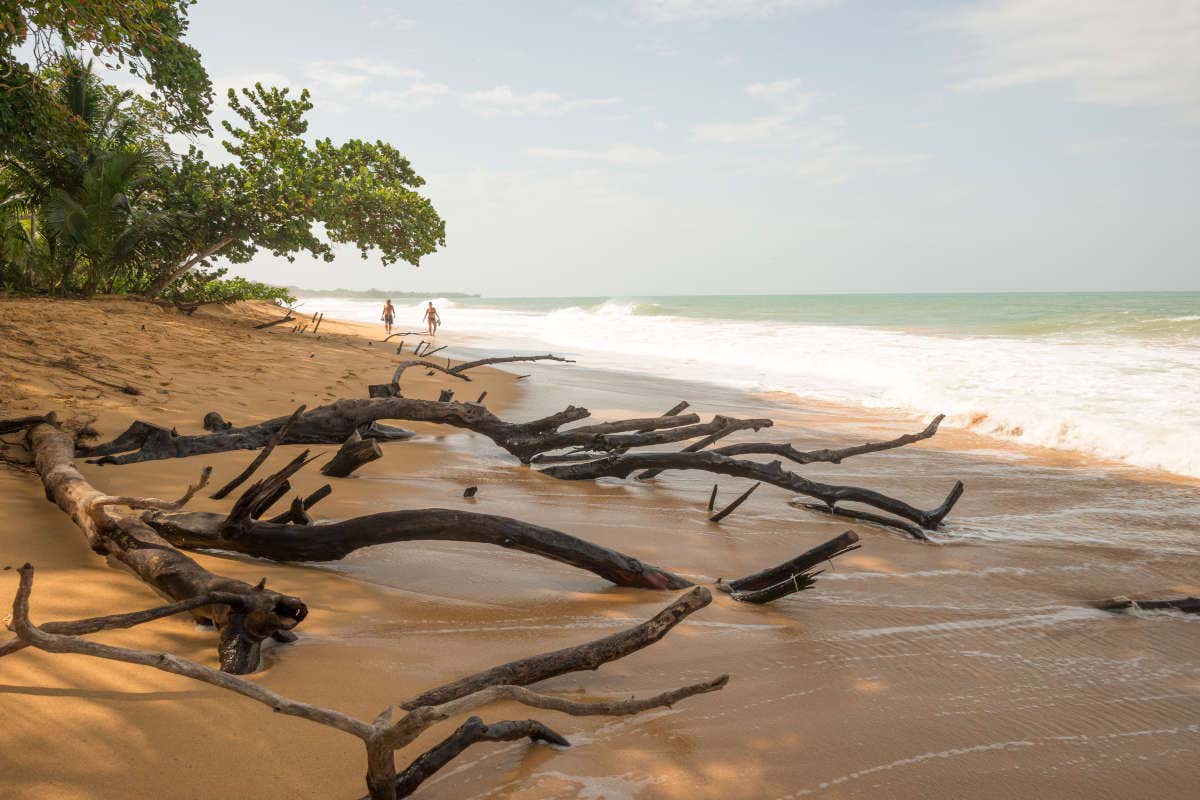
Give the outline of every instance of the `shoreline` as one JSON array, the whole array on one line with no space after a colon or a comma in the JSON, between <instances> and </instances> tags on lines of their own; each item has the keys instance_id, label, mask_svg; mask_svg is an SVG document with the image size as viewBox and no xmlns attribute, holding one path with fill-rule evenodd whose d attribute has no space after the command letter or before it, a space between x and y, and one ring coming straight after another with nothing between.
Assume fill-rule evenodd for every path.
<instances>
[{"instance_id":1,"label":"shoreline","mask_svg":"<svg viewBox=\"0 0 1200 800\"><path fill-rule=\"evenodd\" d=\"M712 476L672 473L647 486L625 481L559 482L520 466L485 439L458 430L404 423L422 436L384 447L385 457L337 484L317 515L327 520L398 507L443 506L508 515L564 530L695 578L742 574L784 559L850 527L861 533L864 548L840 558L812 589L767 607L748 607L721 597L659 646L590 674L553 679L545 688L584 697L651 693L677 680L731 672L728 689L673 709L623 720L570 719L561 729L576 745L565 753L521 744L480 746L422 789L420 797L863 798L967 794L977 797L1118 793L1129 798L1182 794L1200 775L1192 758L1200 694L1194 622L1174 614L1110 616L1087 603L1114 594L1200 592L1194 494L1189 486L1129 480L1100 467L997 461L954 450L945 433L909 448L803 471L867 485L924 503L960 476L969 486L940 546L919 545L879 529L792 510L783 491L768 486L719 527L706 522L704 507ZM209 569L305 597L312 610L293 646L273 648L258 681L291 697L367 714L446 677L611 631L664 605L661 593L613 587L595 576L519 553L456 543L420 542L372 548L322 567L281 565L252 558L196 555ZM0 737L15 798L177 796L181 785L201 796L341 796L362 777L353 743L203 686L125 666L24 653L0 661L0 703L15 721ZM136 415L192 432L209 409L240 423L288 413L298 402L319 403L332 391L358 397L395 362L394 348L351 338L378 328L325 321L322 340L230 326L269 310L231 309L191 319L135 304L62 348L124 364L148 387L168 380L165 394L124 395L58 369L8 383L31 399L25 408L0 395L6 411L44 411L56 391L67 410L99 409L103 435L116 434ZM35 478L0 468L0 564L34 561L40 568L34 619L66 618L153 605L150 591L91 553L69 519L44 501ZM526 419L582 403L600 420L622 412L656 413L686 398L702 416L769 407L768 399L706 385L562 365L532 365L520 384L499 369L473 384L505 418ZM852 443L867 433L911 431L911 421L872 418L869 409L775 408L778 426L763 439L821 445ZM85 474L106 490L173 496L205 462L227 477L253 457L246 451L117 467L85 466ZM211 661L211 635L179 619L96 638ZM32 312L15 334L10 301L0 299L0 336L35 338L51 327ZM406 393L433 398L445 381L406 373ZM125 342L142 324L157 329L154 342ZM296 480L300 494L325 482L315 471ZM0 595L11 597L15 573L0 571ZM1108 526L1116 531L1098 547L1084 536ZM281 464L302 448L282 445L269 463ZM726 502L746 482L719 479ZM77 743L70 764L60 759L62 740ZM223 754L218 761L189 757L200 749ZM468 483L481 487L474 501L460 497ZM525 712L499 705L496 719ZM1085 767L1063 771L1060 764L1083 758ZM100 364L96 377L113 378L112 365ZM222 505L197 497L196 509ZM482 343L456 336L458 348Z\"/></svg>"}]
</instances>

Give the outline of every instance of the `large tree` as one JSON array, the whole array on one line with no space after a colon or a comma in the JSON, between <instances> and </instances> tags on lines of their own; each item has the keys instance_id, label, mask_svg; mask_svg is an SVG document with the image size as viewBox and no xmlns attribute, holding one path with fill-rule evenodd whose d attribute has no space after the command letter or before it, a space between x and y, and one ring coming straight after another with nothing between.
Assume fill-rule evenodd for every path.
<instances>
[{"instance_id":1,"label":"large tree","mask_svg":"<svg viewBox=\"0 0 1200 800\"><path fill-rule=\"evenodd\" d=\"M266 88L257 83L253 89L230 90L228 101L241 123L222 122L229 137L222 143L233 162L215 165L193 146L174 170L164 197L165 208L179 215L173 235L161 239L161 265L146 289L155 297L191 270L220 254L235 263L248 261L258 249L291 259L301 251L332 262L335 244L352 244L364 258L377 250L385 266L400 260L414 265L445 242L445 226L429 200L415 191L425 183L399 151L388 143L351 140L338 145L327 139L308 144L306 114L312 107L307 89L294 99L287 89Z\"/></svg>"}]
</instances>

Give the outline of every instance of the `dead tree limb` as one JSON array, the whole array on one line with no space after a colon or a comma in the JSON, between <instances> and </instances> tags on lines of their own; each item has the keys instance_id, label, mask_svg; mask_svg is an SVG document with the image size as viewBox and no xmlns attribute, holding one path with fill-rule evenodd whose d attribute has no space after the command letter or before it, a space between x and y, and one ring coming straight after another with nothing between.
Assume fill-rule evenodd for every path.
<instances>
[{"instance_id":1,"label":"dead tree limb","mask_svg":"<svg viewBox=\"0 0 1200 800\"><path fill-rule=\"evenodd\" d=\"M629 434L616 434L602 435L598 437L598 449L621 450L671 443L719 433L723 436L741 430L759 430L773 425L772 420L763 418L755 419L738 419L716 415L710 422L662 430L642 430Z\"/></svg>"},{"instance_id":2,"label":"dead tree limb","mask_svg":"<svg viewBox=\"0 0 1200 800\"><path fill-rule=\"evenodd\" d=\"M922 431L912 434L907 434L882 442L874 442L838 449L824 449L809 451L800 451L786 443L747 442L724 446L712 451L727 456L735 456L755 454L766 454L780 456L801 465L821 462L839 464L845 459L853 456L899 448L934 436L945 415L939 413Z\"/></svg>"},{"instance_id":3,"label":"dead tree limb","mask_svg":"<svg viewBox=\"0 0 1200 800\"><path fill-rule=\"evenodd\" d=\"M286 435L290 428L306 408L302 404L272 436L265 446L243 471L211 495L211 499L222 499L252 476L265 461L274 449Z\"/></svg>"},{"instance_id":4,"label":"dead tree limb","mask_svg":"<svg viewBox=\"0 0 1200 800\"><path fill-rule=\"evenodd\" d=\"M285 316L281 318L263 323L253 326L254 329L264 329L290 321L294 319L293 309L289 308Z\"/></svg>"},{"instance_id":5,"label":"dead tree limb","mask_svg":"<svg viewBox=\"0 0 1200 800\"><path fill-rule=\"evenodd\" d=\"M852 531L847 531L839 536L825 542L782 564L730 581L718 579L717 588L731 595L735 600L758 604L762 604L808 588L815 583L815 577L820 571L814 571L814 567L835 557L860 548L858 535Z\"/></svg>"},{"instance_id":6,"label":"dead tree limb","mask_svg":"<svg viewBox=\"0 0 1200 800\"><path fill-rule=\"evenodd\" d=\"M682 449L683 453L697 452L705 449L717 441L739 430L739 428L733 427L727 427L719 430L706 437L695 442ZM655 469L641 471L635 478L642 481L653 479L663 471Z\"/></svg>"},{"instance_id":7,"label":"dead tree limb","mask_svg":"<svg viewBox=\"0 0 1200 800\"><path fill-rule=\"evenodd\" d=\"M625 554L549 528L502 516L447 509L421 509L384 512L317 525L290 525L254 521L243 514L226 516L204 512L165 513L146 516L147 523L170 543L182 548L226 550L278 561L322 562L339 560L357 549L381 544L408 541L456 541L489 544L532 554L589 571L620 586L661 590L691 587L690 581Z\"/></svg>"},{"instance_id":8,"label":"dead tree limb","mask_svg":"<svg viewBox=\"0 0 1200 800\"><path fill-rule=\"evenodd\" d=\"M356 430L347 439L331 460L322 467L320 471L323 475L334 477L346 477L362 466L382 457L382 450L374 439L364 439Z\"/></svg>"},{"instance_id":9,"label":"dead tree limb","mask_svg":"<svg viewBox=\"0 0 1200 800\"><path fill-rule=\"evenodd\" d=\"M137 516L115 510L110 497L92 487L74 466L75 441L52 421L33 427L28 434L28 443L48 498L59 506L84 533L94 551L111 556L162 595L178 602L217 592L240 596L240 606L216 605L198 607L192 612L199 618L215 625L220 633L219 653L222 670L240 674L258 669L261 641L279 631L294 628L308 613L301 599L263 589L209 572L167 542Z\"/></svg>"},{"instance_id":10,"label":"dead tree limb","mask_svg":"<svg viewBox=\"0 0 1200 800\"><path fill-rule=\"evenodd\" d=\"M517 685L486 684L473 693L454 693L452 698L437 705L405 706L407 712L393 723L393 707L387 708L369 723L339 711L295 701L255 683L173 655L101 644L34 625L29 616L34 570L28 563L19 570L20 582L14 600L11 626L21 644L50 653L71 653L139 665L197 680L247 697L270 707L274 711L318 723L359 738L364 744L367 765L366 780L370 800L393 800L408 793L470 744L492 736L507 739L529 736L562 744L567 740L535 722L499 723L497 729L464 733L417 758L407 769L397 772L394 752L414 742L423 732L439 722L502 700L573 715L627 715L673 704L690 697L724 688L728 675L643 698L585 703L535 692ZM621 655L595 660L588 644L558 652L579 652L583 665L562 664L558 673L594 668ZM122 616L127 626L163 616L162 609ZM700 607L707 603L707 590L694 590L681 601L702 591L706 596ZM652 641L662 637L663 629Z\"/></svg>"},{"instance_id":11,"label":"dead tree limb","mask_svg":"<svg viewBox=\"0 0 1200 800\"><path fill-rule=\"evenodd\" d=\"M709 522L718 523L729 515L748 499L751 495L761 484L761 482L756 482L741 495L719 512L710 517ZM715 500L715 490L713 497Z\"/></svg>"},{"instance_id":12,"label":"dead tree limb","mask_svg":"<svg viewBox=\"0 0 1200 800\"><path fill-rule=\"evenodd\" d=\"M714 451L689 453L627 453L608 457L585 463L553 466L540 470L545 474L565 480L590 480L602 477L624 478L634 471L642 469L667 469L698 470L761 481L796 493L819 499L830 509L836 509L839 502L857 502L872 506L928 529L936 529L963 493L962 481L957 482L941 505L933 509L923 510L876 491L859 487L819 483L783 469L779 460L766 464L754 461L732 458Z\"/></svg>"},{"instance_id":13,"label":"dead tree limb","mask_svg":"<svg viewBox=\"0 0 1200 800\"><path fill-rule=\"evenodd\" d=\"M436 706L465 697L497 685L525 686L553 677L571 672L597 669L604 664L624 657L657 642L686 617L711 603L712 593L704 587L694 587L650 619L626 630L576 646L548 652L503 664L453 681L402 703L401 708L413 710L423 706Z\"/></svg>"},{"instance_id":14,"label":"dead tree limb","mask_svg":"<svg viewBox=\"0 0 1200 800\"><path fill-rule=\"evenodd\" d=\"M491 357L463 363L452 368L453 372L462 373L483 366L507 363L540 361L549 360L565 363L575 363L575 361L550 354L543 355Z\"/></svg>"},{"instance_id":15,"label":"dead tree limb","mask_svg":"<svg viewBox=\"0 0 1200 800\"><path fill-rule=\"evenodd\" d=\"M392 376L392 383L398 385L403 374L408 369L415 366L420 366L439 371L465 381L470 382L471 378L451 369L448 369L434 362L425 360L425 353L421 358L417 359L407 360L398 365Z\"/></svg>"}]
</instances>

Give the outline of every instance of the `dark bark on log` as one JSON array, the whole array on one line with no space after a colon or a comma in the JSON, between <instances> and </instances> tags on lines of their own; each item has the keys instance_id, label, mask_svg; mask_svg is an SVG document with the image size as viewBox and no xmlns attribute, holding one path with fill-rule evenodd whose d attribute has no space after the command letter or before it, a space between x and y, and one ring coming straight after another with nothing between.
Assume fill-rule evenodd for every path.
<instances>
[{"instance_id":1,"label":"dark bark on log","mask_svg":"<svg viewBox=\"0 0 1200 800\"><path fill-rule=\"evenodd\" d=\"M728 593L736 600L758 604L762 604L808 588L813 584L819 571L814 571L814 567L835 557L860 548L858 535L851 531L846 532L782 564L730 581L718 580L718 589Z\"/></svg>"},{"instance_id":2,"label":"dark bark on log","mask_svg":"<svg viewBox=\"0 0 1200 800\"><path fill-rule=\"evenodd\" d=\"M472 745L484 741L496 742L517 740L527 738L532 742L540 742L568 748L570 744L564 737L536 720L510 721L486 724L478 717L473 716L443 741L421 755L398 775L395 782L397 798L408 797L424 782Z\"/></svg>"},{"instance_id":3,"label":"dark bark on log","mask_svg":"<svg viewBox=\"0 0 1200 800\"><path fill-rule=\"evenodd\" d=\"M440 393L439 392L438 402L448 402L452 401L454 395L454 391L450 389L442 389Z\"/></svg>"},{"instance_id":4,"label":"dark bark on log","mask_svg":"<svg viewBox=\"0 0 1200 800\"><path fill-rule=\"evenodd\" d=\"M211 495L211 499L222 499L252 476L265 461L287 433L296 420L305 411L305 406L301 405L275 433L263 448L243 471Z\"/></svg>"},{"instance_id":5,"label":"dark bark on log","mask_svg":"<svg viewBox=\"0 0 1200 800\"><path fill-rule=\"evenodd\" d=\"M463 363L451 369L458 374L483 366L507 363L540 361L549 360L565 363L575 363L574 360L560 357L550 354L543 355L492 357Z\"/></svg>"},{"instance_id":6,"label":"dark bark on log","mask_svg":"<svg viewBox=\"0 0 1200 800\"><path fill-rule=\"evenodd\" d=\"M690 407L690 403L686 401L681 401L659 416L667 417L677 416ZM637 433L644 433L649 432L649 430L641 430Z\"/></svg>"},{"instance_id":7,"label":"dark bark on log","mask_svg":"<svg viewBox=\"0 0 1200 800\"><path fill-rule=\"evenodd\" d=\"M0 435L6 434L26 429L35 425L40 424L46 421L46 417L41 415L37 415L11 419L0 420Z\"/></svg>"},{"instance_id":8,"label":"dark bark on log","mask_svg":"<svg viewBox=\"0 0 1200 800\"><path fill-rule=\"evenodd\" d=\"M608 662L619 659L657 642L677 624L692 613L711 603L711 593L705 587L694 587L648 621L615 634L580 645L549 652L497 666L431 690L403 703L401 707L409 710L423 706L436 705L460 698L491 686L504 685L524 686L559 675L577 671L593 670Z\"/></svg>"},{"instance_id":9,"label":"dark bark on log","mask_svg":"<svg viewBox=\"0 0 1200 800\"><path fill-rule=\"evenodd\" d=\"M569 447L593 445L597 436L638 430L645 427L672 428L698 423L696 415L623 420L559 431L560 426L589 417L587 409L572 406L547 417L525 423L506 422L481 405L397 398L345 399L301 413L282 438L281 444L340 444L356 429L366 438L386 439L409 438L412 432L372 423L392 419L439 423L470 430L486 436L526 464L536 453ZM83 455L100 457L95 463L123 464L243 449L256 449L265 445L287 420L286 416L218 433L189 436L139 421L111 442L80 450Z\"/></svg>"},{"instance_id":10,"label":"dark bark on log","mask_svg":"<svg viewBox=\"0 0 1200 800\"><path fill-rule=\"evenodd\" d=\"M822 504L810 503L793 500L789 501L789 505L822 514L858 520L881 526L900 530L918 541L928 541L928 535L918 526L895 517L885 516L842 506L831 508Z\"/></svg>"},{"instance_id":11,"label":"dark bark on log","mask_svg":"<svg viewBox=\"0 0 1200 800\"><path fill-rule=\"evenodd\" d=\"M344 443L332 459L320 469L321 474L333 477L346 477L362 466L382 457L382 452L377 442L373 439L364 439L356 430Z\"/></svg>"},{"instance_id":12,"label":"dark bark on log","mask_svg":"<svg viewBox=\"0 0 1200 800\"><path fill-rule=\"evenodd\" d=\"M179 602L219 592L241 597L241 606L235 609L226 604L199 607L192 613L216 626L220 634L219 651L222 670L240 675L258 669L261 642L276 631L293 629L307 615L307 608L298 598L255 588L243 582L211 573L164 540L138 516L115 511L112 507L98 504L107 497L92 487L73 465L75 444L71 436L52 424L41 424L29 431L29 444L48 496L80 526L95 550L116 559L163 596Z\"/></svg>"},{"instance_id":13,"label":"dark bark on log","mask_svg":"<svg viewBox=\"0 0 1200 800\"><path fill-rule=\"evenodd\" d=\"M629 453L613 456L582 464L551 466L540 471L553 477L569 480L590 480L601 477L623 478L640 469L667 469L700 470L761 481L800 494L817 498L831 508L842 502L857 502L869 505L915 523L927 529L936 529L961 495L964 486L959 480L941 505L931 510L923 510L878 492L860 487L826 484L814 481L783 469L779 460L768 464L734 458L712 451L689 453Z\"/></svg>"},{"instance_id":14,"label":"dark bark on log","mask_svg":"<svg viewBox=\"0 0 1200 800\"><path fill-rule=\"evenodd\" d=\"M264 495L261 501L257 503L250 513L251 518L257 520L264 514L278 501L292 489L289 481L285 480L282 483L278 484L270 494Z\"/></svg>"},{"instance_id":15,"label":"dark bark on log","mask_svg":"<svg viewBox=\"0 0 1200 800\"><path fill-rule=\"evenodd\" d=\"M318 456L308 459L309 450L305 450L276 473L255 483L240 496L223 522L221 530L222 536L228 540L243 535L267 509L290 489L289 478Z\"/></svg>"},{"instance_id":16,"label":"dark bark on log","mask_svg":"<svg viewBox=\"0 0 1200 800\"><path fill-rule=\"evenodd\" d=\"M371 398L378 398L401 397L400 385L393 383L387 384L372 384L368 386L368 396Z\"/></svg>"},{"instance_id":17,"label":"dark bark on log","mask_svg":"<svg viewBox=\"0 0 1200 800\"><path fill-rule=\"evenodd\" d=\"M228 422L217 412L213 411L205 415L202 425L204 429L213 432L217 432L229 430L233 427L232 423Z\"/></svg>"},{"instance_id":18,"label":"dark bark on log","mask_svg":"<svg viewBox=\"0 0 1200 800\"><path fill-rule=\"evenodd\" d=\"M754 491L762 484L757 482L722 510L710 517L709 522L718 523L734 511L749 498Z\"/></svg>"},{"instance_id":19,"label":"dark bark on log","mask_svg":"<svg viewBox=\"0 0 1200 800\"><path fill-rule=\"evenodd\" d=\"M203 512L159 513L146 516L147 523L172 544L183 548L228 550L277 561L333 562L360 548L402 541L456 541L489 544L529 553L592 572L620 586L661 590L691 587L692 582L627 555L556 530L501 516L446 509L422 509L383 512L325 524L309 525L283 525Z\"/></svg>"},{"instance_id":20,"label":"dark bark on log","mask_svg":"<svg viewBox=\"0 0 1200 800\"><path fill-rule=\"evenodd\" d=\"M705 449L717 441L739 430L731 427L717 431L710 435L685 447L680 451L685 453L698 452ZM640 472L636 477L637 480L643 481L652 479L658 476L664 470L658 469L653 469Z\"/></svg>"},{"instance_id":21,"label":"dark bark on log","mask_svg":"<svg viewBox=\"0 0 1200 800\"><path fill-rule=\"evenodd\" d=\"M1174 599L1133 599L1126 597L1117 597L1100 602L1097 607L1102 610L1112 611L1135 610L1174 610L1194 614L1200 613L1200 597L1190 597Z\"/></svg>"}]
</instances>

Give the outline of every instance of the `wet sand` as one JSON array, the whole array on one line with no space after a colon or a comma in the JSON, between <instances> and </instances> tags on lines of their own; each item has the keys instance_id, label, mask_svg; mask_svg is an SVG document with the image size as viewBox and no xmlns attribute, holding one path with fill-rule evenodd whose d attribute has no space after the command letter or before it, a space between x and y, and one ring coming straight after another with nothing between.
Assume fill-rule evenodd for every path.
<instances>
[{"instance_id":1,"label":"wet sand","mask_svg":"<svg viewBox=\"0 0 1200 800\"><path fill-rule=\"evenodd\" d=\"M805 470L804 474L881 489L924 506L936 505L957 477L968 489L934 544L919 544L880 529L826 518L786 506L789 494L766 485L719 527L705 519L711 475L667 473L651 484L560 482L521 466L483 437L426 426L417 440L385 446L385 457L336 486L317 516L332 519L386 508L451 507L505 514L556 527L702 581L739 575L785 559L850 527L860 533L863 549L835 560L812 589L763 608L734 603L722 594L657 645L598 671L558 677L540 688L581 697L646 694L727 672L729 687L668 709L619 720L537 715L574 742L567 752L523 743L476 746L420 791L428 798L1184 797L1200 782L1200 621L1173 613L1110 615L1088 605L1109 595L1200 593L1200 483L1009 446L953 430L913 447ZM244 558L197 556L210 569L302 596L312 608L297 644L273 649L258 681L291 696L366 716L421 689L499 662L614 632L666 605L670 595L614 587L588 573L519 553L458 543L409 543L373 548L321 567L285 566ZM250 701L151 670L24 651L0 662L0 797L353 797L361 793L362 765L357 742L307 722L275 716ZM337 325L326 340L245 331L239 310L197 319L162 314L155 346L105 353L115 364L143 364L173 385L153 399L70 385L68 374L11 381L3 415L54 407L94 412L106 437L138 415L194 431L205 411L216 409L235 421L263 418L340 394L356 396L387 373L395 347L368 346ZM627 412L657 413L686 398L697 413L772 416L778 424L766 437L808 445L837 445L919 429L924 421L745 395L721 388L557 365L516 365L531 377L516 384L498 371L470 386L506 417L523 420L576 403L602 419ZM43 499L36 477L0 466L0 565L36 562L35 620L80 616L153 605L152 592L91 554L68 519ZM198 472L200 459L86 469L85 474L106 490L171 495ZM176 619L102 637L105 641L170 651L211 663L213 634ZM37 325L0 301L4 337ZM249 455L213 456L216 480L240 470ZM499 704L481 714L487 720L532 716L528 710ZM416 375L415 396L435 396L445 380ZM455 359L472 356L482 344L444 337ZM746 482L721 478L721 498L733 499ZM315 470L294 482L302 494L323 482ZM16 575L0 571L0 596L11 597ZM417 742L414 752L448 732L448 724ZM270 460L280 465L299 448L283 447ZM84 351L114 345L90 340L71 345ZM118 315L113 336L135 337ZM460 496L471 483L481 488L474 501Z\"/></svg>"}]
</instances>

